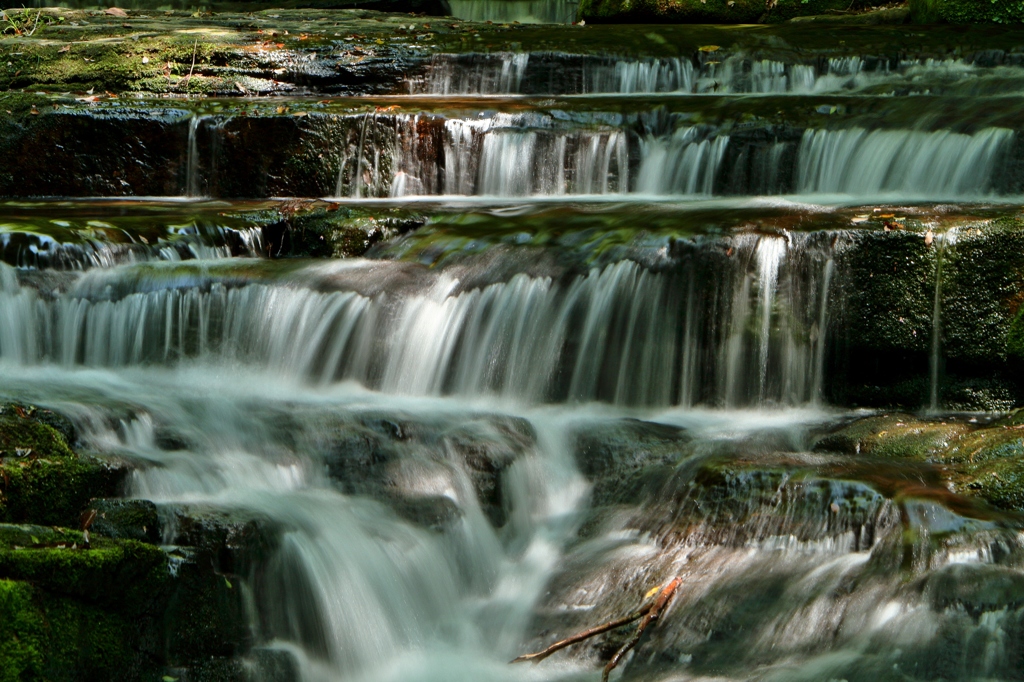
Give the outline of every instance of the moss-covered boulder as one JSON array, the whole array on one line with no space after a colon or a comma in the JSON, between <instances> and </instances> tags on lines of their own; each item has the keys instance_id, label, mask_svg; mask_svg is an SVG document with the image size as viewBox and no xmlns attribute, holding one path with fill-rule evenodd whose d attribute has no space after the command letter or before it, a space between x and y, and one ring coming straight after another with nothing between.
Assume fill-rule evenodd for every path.
<instances>
[{"instance_id":1,"label":"moss-covered boulder","mask_svg":"<svg viewBox=\"0 0 1024 682\"><path fill-rule=\"evenodd\" d=\"M124 542L95 538L87 548L82 533L39 526L0 526L0 680L46 679L55 681L90 680L135 680L158 669L161 653L153 636L170 579L166 555L158 547L130 541Z\"/></svg>"},{"instance_id":2,"label":"moss-covered boulder","mask_svg":"<svg viewBox=\"0 0 1024 682\"><path fill-rule=\"evenodd\" d=\"M818 451L836 452L884 458L923 461L934 460L962 435L970 431L966 423L954 421L926 421L907 414L890 414L864 418L818 439L814 447Z\"/></svg>"},{"instance_id":3,"label":"moss-covered boulder","mask_svg":"<svg viewBox=\"0 0 1024 682\"><path fill-rule=\"evenodd\" d=\"M1024 429L1016 416L983 426L956 419L922 419L904 414L870 416L837 428L817 439L813 449L820 452L842 453L859 457L934 465L928 469L920 468L915 476L923 483L926 479L960 495L977 499L995 509L1019 513L1024 512Z\"/></svg>"},{"instance_id":4,"label":"moss-covered boulder","mask_svg":"<svg viewBox=\"0 0 1024 682\"><path fill-rule=\"evenodd\" d=\"M53 425L62 426L52 413L29 406L11 405L0 408L0 522L33 523L77 527L80 516L92 498L116 495L127 470L113 464L78 455L70 449L66 435Z\"/></svg>"}]
</instances>

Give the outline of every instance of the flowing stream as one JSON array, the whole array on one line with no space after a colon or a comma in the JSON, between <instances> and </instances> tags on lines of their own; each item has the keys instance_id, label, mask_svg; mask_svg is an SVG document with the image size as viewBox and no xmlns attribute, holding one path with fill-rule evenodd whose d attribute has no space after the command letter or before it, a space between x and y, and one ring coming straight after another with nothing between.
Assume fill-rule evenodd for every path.
<instances>
[{"instance_id":1,"label":"flowing stream","mask_svg":"<svg viewBox=\"0 0 1024 682\"><path fill-rule=\"evenodd\" d=\"M0 214L0 395L53 408L75 421L84 451L132 465L124 496L157 503L164 547L183 545L189 520L216 513L256 524L269 549L230 576L243 592L252 647L240 653L255 680L278 681L257 666L259 651L283 656L301 682L589 682L625 637L571 650L537 665L508 665L514 656L630 611L647 590L679 575L683 585L663 621L615 675L625 680L1011 680L1024 669L1024 537L1018 517L966 503L934 474L933 461L872 460L820 444L830 431L867 415L887 372L907 371L906 385L928 385L919 403L902 406L973 426L997 415L956 415L943 403L948 278L968 267L957 228L939 228L962 203L975 231L995 220L972 202L1013 202L1021 183L1019 129L1010 118L960 116L994 80L1024 90L1021 65L959 58L838 56L783 61L737 50L678 57L577 56L515 50L434 57L402 82L413 97L353 114L289 116L282 125L316 125L315 162L297 166L331 196L310 211L375 222L411 210L419 222L370 240L361 257L283 257L282 229L297 240L302 212L287 204L199 203L232 173L242 116L194 113L179 121L183 146L174 199L136 220L132 202L4 204ZM469 19L561 21L576 10L566 2L453 2L452 11ZM960 106L928 118L913 98L944 97ZM899 320L868 341L876 303ZM874 351L906 339L907 355ZM501 96L479 109L468 96Z\"/></svg>"}]
</instances>

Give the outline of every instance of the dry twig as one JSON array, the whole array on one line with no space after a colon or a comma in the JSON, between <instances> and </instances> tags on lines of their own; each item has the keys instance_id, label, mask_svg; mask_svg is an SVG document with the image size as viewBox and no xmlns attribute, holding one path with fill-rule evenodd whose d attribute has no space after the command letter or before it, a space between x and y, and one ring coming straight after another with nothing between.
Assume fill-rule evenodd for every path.
<instances>
[{"instance_id":1,"label":"dry twig","mask_svg":"<svg viewBox=\"0 0 1024 682\"><path fill-rule=\"evenodd\" d=\"M661 616L681 582L681 578L675 577L659 591L656 597L642 606L636 611L626 616L610 621L568 637L553 644L540 652L525 654L514 659L511 663L530 661L536 663L556 652L571 645L638 620L641 620L632 638L616 652L603 670L602 682L606 682L611 672L628 652L636 646L647 627Z\"/></svg>"}]
</instances>

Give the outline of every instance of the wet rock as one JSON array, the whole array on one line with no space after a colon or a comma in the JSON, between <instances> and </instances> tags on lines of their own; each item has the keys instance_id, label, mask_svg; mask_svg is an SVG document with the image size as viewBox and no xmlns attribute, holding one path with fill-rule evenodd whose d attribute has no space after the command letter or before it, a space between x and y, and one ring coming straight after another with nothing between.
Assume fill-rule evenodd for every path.
<instances>
[{"instance_id":1,"label":"wet rock","mask_svg":"<svg viewBox=\"0 0 1024 682\"><path fill-rule=\"evenodd\" d=\"M301 257L342 258L363 256L372 247L418 228L426 221L416 216L366 216L347 209L332 207L333 210L319 208L301 214L285 215L280 220L263 227L263 236L271 257Z\"/></svg>"},{"instance_id":2,"label":"wet rock","mask_svg":"<svg viewBox=\"0 0 1024 682\"><path fill-rule=\"evenodd\" d=\"M160 543L160 524L156 505L148 500L132 499L108 499L94 499L88 507L98 513L90 528L91 533L118 539L131 539L152 544Z\"/></svg>"},{"instance_id":3,"label":"wet rock","mask_svg":"<svg viewBox=\"0 0 1024 682\"><path fill-rule=\"evenodd\" d=\"M199 505L164 505L159 510L167 544L187 547L202 554L204 560L210 560L216 571L227 574L245 574L249 568L271 555L276 548L283 529L279 523L259 513L242 509L224 509Z\"/></svg>"},{"instance_id":4,"label":"wet rock","mask_svg":"<svg viewBox=\"0 0 1024 682\"><path fill-rule=\"evenodd\" d=\"M166 111L155 115L140 115L130 110L110 115L95 116L83 110L64 113L55 111L48 106L43 115L7 118L0 125L0 154L9 159L18 159L18 164L5 164L0 173L0 194L7 196L36 196L62 194L73 196L176 195L181 193L180 175L184 172L184 157L187 129L173 120L183 112Z\"/></svg>"},{"instance_id":5,"label":"wet rock","mask_svg":"<svg viewBox=\"0 0 1024 682\"><path fill-rule=\"evenodd\" d=\"M401 414L366 414L353 421L334 422L327 437L315 446L325 452L327 473L346 494L366 495L390 503L402 515L434 527L457 518L456 509L478 504L491 523L500 528L507 519L504 497L504 475L515 462L531 450L535 439L532 429L526 421L508 417L478 416L454 424L416 420Z\"/></svg>"},{"instance_id":6,"label":"wet rock","mask_svg":"<svg viewBox=\"0 0 1024 682\"><path fill-rule=\"evenodd\" d=\"M219 570L214 563L216 556L204 549L177 548L169 555L171 568L174 576L173 589L161 611L162 636L161 640L168 663L185 665L214 658L232 658L248 651L252 644L253 633L250 629L242 582L239 576Z\"/></svg>"},{"instance_id":7,"label":"wet rock","mask_svg":"<svg viewBox=\"0 0 1024 682\"><path fill-rule=\"evenodd\" d=\"M637 504L650 497L652 491L661 487L673 474L677 463L690 452L691 438L683 428L637 420L620 420L587 425L576 434L575 452L577 464L581 472L593 485L591 503L593 507L623 504Z\"/></svg>"},{"instance_id":8,"label":"wet rock","mask_svg":"<svg viewBox=\"0 0 1024 682\"><path fill-rule=\"evenodd\" d=\"M838 428L818 438L813 449L822 452L837 452L865 457L935 464L939 466L919 469L912 477L929 485L938 484L961 495L979 499L997 509L1018 512L1024 511L1024 438L1014 417L986 425L974 425L957 419L935 420L922 420L906 415L895 414L868 417ZM876 480L873 485L887 487Z\"/></svg>"},{"instance_id":9,"label":"wet rock","mask_svg":"<svg viewBox=\"0 0 1024 682\"><path fill-rule=\"evenodd\" d=\"M956 439L970 430L967 424L959 421L925 421L906 414L891 414L864 418L820 437L814 445L814 451L830 452L886 458L908 459L922 461L933 461L939 458Z\"/></svg>"},{"instance_id":10,"label":"wet rock","mask_svg":"<svg viewBox=\"0 0 1024 682\"><path fill-rule=\"evenodd\" d=\"M916 407L927 401L928 354L930 347L935 288L935 250L926 246L923 236L906 231L881 231L871 230L852 234L853 243L839 255L837 266L844 278L848 293L843 303L842 322L845 330L837 350L838 375L829 389L837 403L854 405L903 404Z\"/></svg>"}]
</instances>

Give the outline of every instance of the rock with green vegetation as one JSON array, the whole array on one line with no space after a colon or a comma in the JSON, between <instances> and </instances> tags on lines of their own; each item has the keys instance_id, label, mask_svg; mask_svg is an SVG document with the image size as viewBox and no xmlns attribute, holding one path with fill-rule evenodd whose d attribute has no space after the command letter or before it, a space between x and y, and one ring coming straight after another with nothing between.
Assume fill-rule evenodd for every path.
<instances>
[{"instance_id":1,"label":"rock with green vegetation","mask_svg":"<svg viewBox=\"0 0 1024 682\"><path fill-rule=\"evenodd\" d=\"M57 681L94 680L135 680L159 667L161 653L151 636L158 624L162 595L166 594L170 578L165 554L158 547L130 541L122 542L95 537L89 547L85 547L83 533L45 527L0 525L0 643L0 678L4 680L44 679Z\"/></svg>"},{"instance_id":2,"label":"rock with green vegetation","mask_svg":"<svg viewBox=\"0 0 1024 682\"><path fill-rule=\"evenodd\" d=\"M1024 22L1024 4L1017 0L909 0L913 19L918 22L936 22L940 21L961 24L987 22L1011 24Z\"/></svg>"},{"instance_id":3,"label":"rock with green vegetation","mask_svg":"<svg viewBox=\"0 0 1024 682\"><path fill-rule=\"evenodd\" d=\"M938 480L942 486L961 495L979 499L998 510L1024 513L1024 431L1015 416L982 426L955 419L923 419L904 414L870 416L839 427L817 439L814 449L819 452L840 453L877 460L913 462L935 466L917 471L920 480Z\"/></svg>"},{"instance_id":4,"label":"rock with green vegetation","mask_svg":"<svg viewBox=\"0 0 1024 682\"><path fill-rule=\"evenodd\" d=\"M814 450L884 458L923 461L936 461L957 438L970 430L965 423L958 421L926 421L907 414L898 413L866 417L818 438Z\"/></svg>"},{"instance_id":5,"label":"rock with green vegetation","mask_svg":"<svg viewBox=\"0 0 1024 682\"><path fill-rule=\"evenodd\" d=\"M156 506L152 501L137 499L108 499L95 499L90 502L89 509L96 511L96 515L90 527L92 533L115 539L129 539L156 544L160 542L160 523Z\"/></svg>"},{"instance_id":6,"label":"rock with green vegetation","mask_svg":"<svg viewBox=\"0 0 1024 682\"><path fill-rule=\"evenodd\" d=\"M69 427L50 412L29 406L13 405L0 408L0 521L19 523L29 522L74 527L78 525L80 516L93 497L115 496L127 470L115 464L77 455L70 449L65 433L70 433Z\"/></svg>"},{"instance_id":7,"label":"rock with green vegetation","mask_svg":"<svg viewBox=\"0 0 1024 682\"><path fill-rule=\"evenodd\" d=\"M843 326L836 350L835 381L830 382L831 400L839 404L915 408L928 404L932 388L929 378L936 340L939 350L938 402L951 409L999 411L1017 405L1024 389L1014 370L1024 362L1024 317L1020 314L1024 294L1024 223L1016 214L992 218L960 217L935 230L910 220L888 223L897 229L853 231L846 234L836 262L844 293L842 305L836 311L835 323Z\"/></svg>"},{"instance_id":8,"label":"rock with green vegetation","mask_svg":"<svg viewBox=\"0 0 1024 682\"><path fill-rule=\"evenodd\" d=\"M592 484L591 503L592 508L621 505L634 505L647 498L666 484L673 476L676 466L690 451L691 438L684 429L632 419L586 425L575 436L575 457L580 470Z\"/></svg>"},{"instance_id":9,"label":"rock with green vegetation","mask_svg":"<svg viewBox=\"0 0 1024 682\"><path fill-rule=\"evenodd\" d=\"M372 215L360 210L332 205L286 206L276 213L279 218L263 226L264 241L272 258L293 257L343 258L363 256L372 246L416 229L426 221L424 217L402 210L385 209L376 211Z\"/></svg>"},{"instance_id":10,"label":"rock with green vegetation","mask_svg":"<svg viewBox=\"0 0 1024 682\"><path fill-rule=\"evenodd\" d=\"M265 560L274 549L278 531L248 518L234 522L197 514L175 518L177 547L168 552L158 546L160 523L157 507L149 501L113 499L125 469L78 455L68 445L74 438L74 427L60 415L28 404L0 404L0 682L34 679L62 682L155 680L172 671L172 676L205 682L249 679L237 657L249 652L253 644L241 581L257 560ZM287 663L268 656L269 679L295 679Z\"/></svg>"}]
</instances>

